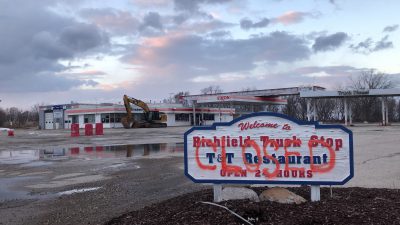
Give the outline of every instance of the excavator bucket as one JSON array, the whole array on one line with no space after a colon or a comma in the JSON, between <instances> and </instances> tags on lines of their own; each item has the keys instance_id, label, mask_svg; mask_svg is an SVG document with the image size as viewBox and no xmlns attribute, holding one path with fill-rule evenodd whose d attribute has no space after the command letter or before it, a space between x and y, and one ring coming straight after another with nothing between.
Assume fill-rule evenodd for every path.
<instances>
[{"instance_id":1,"label":"excavator bucket","mask_svg":"<svg viewBox=\"0 0 400 225\"><path fill-rule=\"evenodd\" d=\"M127 118L125 117L124 116L121 120L121 122L124 128L127 129L131 128L131 126Z\"/></svg>"}]
</instances>

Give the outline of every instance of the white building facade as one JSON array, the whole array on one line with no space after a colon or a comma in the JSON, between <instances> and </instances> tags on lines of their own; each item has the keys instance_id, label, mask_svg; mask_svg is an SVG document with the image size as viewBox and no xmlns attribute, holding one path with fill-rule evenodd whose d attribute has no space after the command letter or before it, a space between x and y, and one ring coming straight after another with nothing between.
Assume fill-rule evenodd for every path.
<instances>
[{"instance_id":1,"label":"white building facade","mask_svg":"<svg viewBox=\"0 0 400 225\"><path fill-rule=\"evenodd\" d=\"M123 105L115 104L65 104L67 105L47 106L40 107L39 119L40 129L70 129L72 123L78 123L80 128L84 128L85 124L92 123L90 124L103 123L103 128L122 128L121 119L126 116L126 110ZM228 122L232 120L235 110L228 108L198 108L193 111L193 108L184 106L180 104L148 104L151 111L157 111L167 116L167 126L190 126L194 124L194 114L196 125L210 125L215 122ZM135 120L140 120L144 118L144 114L142 109L136 106L132 106L132 112Z\"/></svg>"}]
</instances>

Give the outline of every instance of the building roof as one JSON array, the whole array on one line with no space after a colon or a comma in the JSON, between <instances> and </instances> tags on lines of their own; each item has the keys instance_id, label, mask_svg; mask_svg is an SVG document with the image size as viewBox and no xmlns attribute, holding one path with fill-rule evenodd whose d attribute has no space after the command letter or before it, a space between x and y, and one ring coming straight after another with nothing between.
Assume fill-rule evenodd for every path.
<instances>
[{"instance_id":1,"label":"building roof","mask_svg":"<svg viewBox=\"0 0 400 225\"><path fill-rule=\"evenodd\" d=\"M389 89L376 89L354 90L332 91L318 91L320 90L312 91L311 90L305 91L301 91L300 93L300 97L305 98L340 98L361 97L369 97L390 96L400 96L400 89L398 88L393 88Z\"/></svg>"},{"instance_id":2,"label":"building roof","mask_svg":"<svg viewBox=\"0 0 400 225\"><path fill-rule=\"evenodd\" d=\"M301 91L306 90L319 90L323 91L325 88L318 86L304 86L302 87L293 87L285 88L269 89L255 90L245 91L227 92L212 94L206 94L194 95L182 96L183 100L187 101L189 105L193 101L199 104L216 103L230 103L253 104L286 104L286 100L281 98L283 96L295 95L299 95Z\"/></svg>"},{"instance_id":3,"label":"building roof","mask_svg":"<svg viewBox=\"0 0 400 225\"><path fill-rule=\"evenodd\" d=\"M237 95L243 96L247 96L268 97L286 96L291 95L297 95L303 90L325 90L325 88L324 87L316 86L301 86L299 87L293 87L283 88L269 89L255 90L245 91L225 92L213 94L205 94L193 95L183 96L184 99L189 100L195 100L199 97L212 96L221 96L228 95L239 96Z\"/></svg>"}]
</instances>

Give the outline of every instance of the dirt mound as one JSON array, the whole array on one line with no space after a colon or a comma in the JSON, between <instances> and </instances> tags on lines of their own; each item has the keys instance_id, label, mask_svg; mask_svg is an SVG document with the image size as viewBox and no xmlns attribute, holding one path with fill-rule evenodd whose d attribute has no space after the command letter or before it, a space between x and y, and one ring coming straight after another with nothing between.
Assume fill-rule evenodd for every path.
<instances>
[{"instance_id":1,"label":"dirt mound","mask_svg":"<svg viewBox=\"0 0 400 225\"><path fill-rule=\"evenodd\" d=\"M339 188L333 189L333 198L330 197L330 190L322 187L321 192L321 202L308 202L298 205L281 204L272 202L252 202L245 200L238 200L218 203L228 208L254 224L294 224L298 225L329 224L400 224L400 189ZM106 225L139 224L153 225L182 224L198 225L215 224L247 224L226 210L216 206L201 203L201 201L207 201L212 202L212 190L205 190L170 199L166 201L135 211L125 214L106 223ZM299 188L288 188L293 192L309 200L309 188L305 187ZM265 188L253 188L259 195Z\"/></svg>"}]
</instances>

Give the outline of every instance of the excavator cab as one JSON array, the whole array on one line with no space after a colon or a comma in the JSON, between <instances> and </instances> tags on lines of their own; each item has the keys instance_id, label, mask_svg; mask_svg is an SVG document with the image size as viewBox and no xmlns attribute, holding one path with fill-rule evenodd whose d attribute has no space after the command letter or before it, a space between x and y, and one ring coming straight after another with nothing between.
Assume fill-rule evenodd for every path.
<instances>
[{"instance_id":1,"label":"excavator cab","mask_svg":"<svg viewBox=\"0 0 400 225\"><path fill-rule=\"evenodd\" d=\"M150 111L146 113L145 114L145 120L148 121L155 121L160 120L160 113L157 111Z\"/></svg>"}]
</instances>

